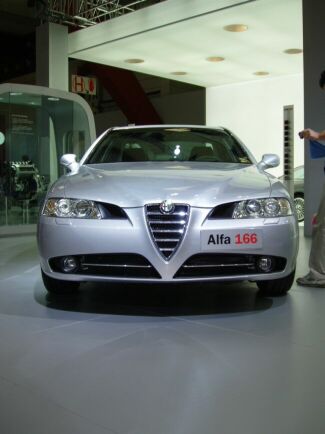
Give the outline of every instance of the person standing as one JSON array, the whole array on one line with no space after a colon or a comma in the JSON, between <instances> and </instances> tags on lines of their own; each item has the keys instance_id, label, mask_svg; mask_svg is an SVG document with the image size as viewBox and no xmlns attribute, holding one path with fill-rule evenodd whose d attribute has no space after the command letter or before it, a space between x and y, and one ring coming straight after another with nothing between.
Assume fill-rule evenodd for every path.
<instances>
[{"instance_id":1,"label":"person standing","mask_svg":"<svg viewBox=\"0 0 325 434\"><path fill-rule=\"evenodd\" d=\"M313 226L312 241L309 259L309 266L310 270L305 276L297 278L296 283L301 286L324 287L325 289L325 183L324 185L320 203L317 214L315 225ZM318 132L308 128L299 133L300 138L311 140L310 146L322 146L319 144L313 144L313 140L325 140L325 130ZM321 74L319 82L321 89L325 90L325 70ZM324 148L324 152L323 156L325 157L325 145Z\"/></svg>"}]
</instances>

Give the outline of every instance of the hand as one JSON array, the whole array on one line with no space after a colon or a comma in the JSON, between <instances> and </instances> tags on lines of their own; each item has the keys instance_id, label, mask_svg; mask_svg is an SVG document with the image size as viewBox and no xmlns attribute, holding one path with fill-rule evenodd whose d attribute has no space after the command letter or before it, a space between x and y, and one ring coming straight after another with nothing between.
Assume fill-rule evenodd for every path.
<instances>
[{"instance_id":1,"label":"hand","mask_svg":"<svg viewBox=\"0 0 325 434\"><path fill-rule=\"evenodd\" d=\"M319 133L311 129L306 129L302 131L301 131L298 133L300 138L316 140L320 139L319 138Z\"/></svg>"}]
</instances>

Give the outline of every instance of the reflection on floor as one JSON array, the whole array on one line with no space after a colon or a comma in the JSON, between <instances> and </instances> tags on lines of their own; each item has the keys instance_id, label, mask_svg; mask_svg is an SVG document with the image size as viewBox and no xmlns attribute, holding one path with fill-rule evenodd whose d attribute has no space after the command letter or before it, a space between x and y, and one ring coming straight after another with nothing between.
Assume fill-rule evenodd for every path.
<instances>
[{"instance_id":1,"label":"reflection on floor","mask_svg":"<svg viewBox=\"0 0 325 434\"><path fill-rule=\"evenodd\" d=\"M318 434L324 433L325 375L325 290L294 286L287 297L271 299L257 296L256 286L251 283L238 284L165 286L84 284L78 297L63 299L47 295L41 282L35 239L31 236L1 238L0 311L0 432L6 434L81 434L85 433L146 434ZM303 275L307 270L310 241L302 237L297 275Z\"/></svg>"},{"instance_id":2,"label":"reflection on floor","mask_svg":"<svg viewBox=\"0 0 325 434\"><path fill-rule=\"evenodd\" d=\"M37 222L39 211L39 205L33 201L17 201L13 204L6 202L0 199L0 226L9 225L37 224Z\"/></svg>"}]
</instances>

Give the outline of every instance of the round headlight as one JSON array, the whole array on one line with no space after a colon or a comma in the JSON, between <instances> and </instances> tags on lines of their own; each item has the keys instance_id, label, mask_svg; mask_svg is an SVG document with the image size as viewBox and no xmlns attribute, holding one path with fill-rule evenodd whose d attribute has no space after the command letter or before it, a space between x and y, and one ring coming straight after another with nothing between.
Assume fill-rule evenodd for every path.
<instances>
[{"instance_id":1,"label":"round headlight","mask_svg":"<svg viewBox=\"0 0 325 434\"><path fill-rule=\"evenodd\" d=\"M266 215L267 214L270 216L275 216L279 215L280 209L280 205L277 199L267 199L265 202L264 207Z\"/></svg>"},{"instance_id":2,"label":"round headlight","mask_svg":"<svg viewBox=\"0 0 325 434\"><path fill-rule=\"evenodd\" d=\"M249 200L246 205L246 211L250 214L258 214L261 210L261 205L259 201L255 200Z\"/></svg>"},{"instance_id":3,"label":"round headlight","mask_svg":"<svg viewBox=\"0 0 325 434\"><path fill-rule=\"evenodd\" d=\"M92 213L93 209L90 202L86 200L78 200L75 205L75 212L78 217L83 218L87 217L88 216Z\"/></svg>"},{"instance_id":4,"label":"round headlight","mask_svg":"<svg viewBox=\"0 0 325 434\"><path fill-rule=\"evenodd\" d=\"M60 199L57 203L57 212L58 216L67 217L70 213L70 201L67 199Z\"/></svg>"}]
</instances>

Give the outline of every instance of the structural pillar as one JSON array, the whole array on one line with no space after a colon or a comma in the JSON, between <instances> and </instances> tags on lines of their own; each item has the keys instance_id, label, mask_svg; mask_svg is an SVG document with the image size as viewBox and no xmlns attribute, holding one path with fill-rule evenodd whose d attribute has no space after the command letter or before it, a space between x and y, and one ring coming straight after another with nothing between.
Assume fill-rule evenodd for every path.
<instances>
[{"instance_id":1,"label":"structural pillar","mask_svg":"<svg viewBox=\"0 0 325 434\"><path fill-rule=\"evenodd\" d=\"M300 129L307 128L311 128L317 131L325 130L325 91L319 87L319 78L322 71L325 70L325 52L324 48L325 34L324 18L325 14L325 4L324 0L303 0L303 37L304 59L304 106L305 114L304 119L305 125ZM313 214L317 212L318 207L321 197L323 186L325 182L324 169L325 159L313 160L310 159L309 148L309 144L307 140L305 143L305 235L310 236L312 231L311 219Z\"/></svg>"},{"instance_id":2,"label":"structural pillar","mask_svg":"<svg viewBox=\"0 0 325 434\"><path fill-rule=\"evenodd\" d=\"M36 85L67 91L69 90L68 48L68 27L53 23L46 23L39 26L36 31Z\"/></svg>"}]
</instances>

